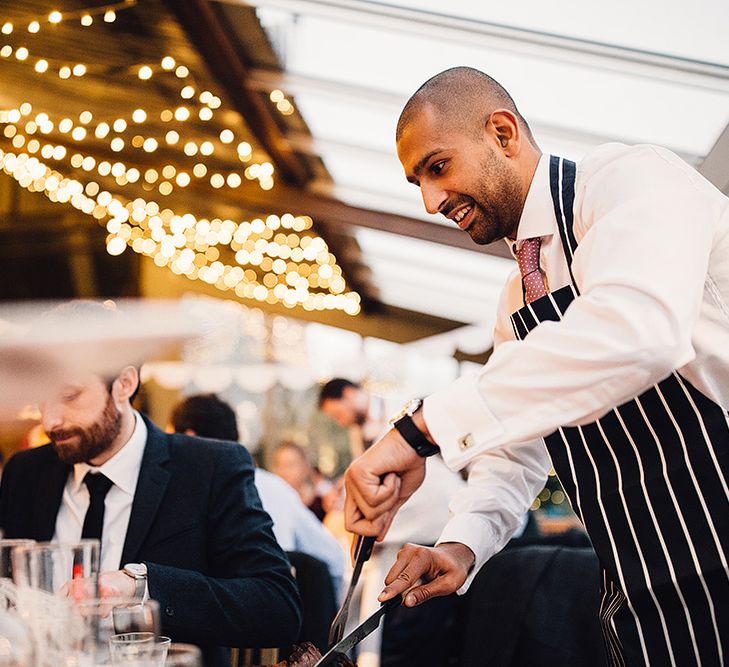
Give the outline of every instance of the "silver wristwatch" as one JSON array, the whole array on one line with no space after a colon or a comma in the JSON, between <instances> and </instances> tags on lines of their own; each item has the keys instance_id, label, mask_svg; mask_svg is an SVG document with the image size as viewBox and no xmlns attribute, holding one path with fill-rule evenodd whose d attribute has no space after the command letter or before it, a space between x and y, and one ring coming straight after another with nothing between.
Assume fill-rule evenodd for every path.
<instances>
[{"instance_id":1,"label":"silver wristwatch","mask_svg":"<svg viewBox=\"0 0 729 667\"><path fill-rule=\"evenodd\" d=\"M146 564L142 563L128 563L123 566L122 571L128 576L135 580L135 585L136 585L134 597L137 599L143 599L146 589L148 572Z\"/></svg>"}]
</instances>

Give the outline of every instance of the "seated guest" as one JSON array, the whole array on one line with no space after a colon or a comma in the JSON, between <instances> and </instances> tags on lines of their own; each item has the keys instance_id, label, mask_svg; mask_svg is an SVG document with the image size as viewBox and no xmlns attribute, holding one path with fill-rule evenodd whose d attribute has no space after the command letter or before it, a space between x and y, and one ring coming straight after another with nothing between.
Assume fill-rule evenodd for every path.
<instances>
[{"instance_id":1,"label":"seated guest","mask_svg":"<svg viewBox=\"0 0 729 667\"><path fill-rule=\"evenodd\" d=\"M312 464L306 451L298 445L287 441L275 448L271 456L271 471L280 477L296 490L302 501L319 519L323 520L326 514L323 502L324 494L331 490L331 484L327 482L322 485L321 474Z\"/></svg>"},{"instance_id":2,"label":"seated guest","mask_svg":"<svg viewBox=\"0 0 729 667\"><path fill-rule=\"evenodd\" d=\"M345 555L337 541L306 506L302 502L294 489L278 476L257 467L255 474L255 480L264 509L272 516L274 536L285 551L296 551L308 554L324 562L328 567L336 593L341 590L345 564ZM176 431L194 435L238 442L239 434L233 409L214 394L189 396L174 407L170 420L170 426Z\"/></svg>"},{"instance_id":3,"label":"seated guest","mask_svg":"<svg viewBox=\"0 0 729 667\"><path fill-rule=\"evenodd\" d=\"M42 422L51 444L18 453L7 462L0 487L0 525L6 537L71 542L93 537L101 539L101 593L105 596L148 596L160 602L162 632L174 641L198 644L203 649L206 667L223 667L230 664L228 646L261 647L282 645L296 640L301 616L300 601L287 558L273 536L271 519L262 508L254 482L254 467L245 447L178 434L166 435L130 406L139 384L137 369L129 365L108 381L93 375L74 377L51 391L40 407Z\"/></svg>"}]
</instances>

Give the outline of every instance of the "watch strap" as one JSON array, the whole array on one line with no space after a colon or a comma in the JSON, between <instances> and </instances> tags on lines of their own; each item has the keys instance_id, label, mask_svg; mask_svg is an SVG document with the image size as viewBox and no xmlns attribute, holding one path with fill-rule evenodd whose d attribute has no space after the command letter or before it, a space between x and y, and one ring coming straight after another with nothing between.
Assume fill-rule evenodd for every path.
<instances>
[{"instance_id":1,"label":"watch strap","mask_svg":"<svg viewBox=\"0 0 729 667\"><path fill-rule=\"evenodd\" d=\"M439 453L440 450L438 446L430 442L420 429L416 426L411 416L406 414L393 422L393 426L408 443L416 451L418 455L424 458Z\"/></svg>"}]
</instances>

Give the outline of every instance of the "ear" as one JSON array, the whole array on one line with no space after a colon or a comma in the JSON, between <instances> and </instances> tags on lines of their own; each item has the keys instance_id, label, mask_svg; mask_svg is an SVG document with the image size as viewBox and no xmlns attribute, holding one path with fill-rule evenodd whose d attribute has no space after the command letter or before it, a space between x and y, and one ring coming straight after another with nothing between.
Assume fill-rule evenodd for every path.
<instances>
[{"instance_id":1,"label":"ear","mask_svg":"<svg viewBox=\"0 0 729 667\"><path fill-rule=\"evenodd\" d=\"M507 157L515 157L519 152L521 145L522 134L517 117L513 112L505 109L496 109L491 115L487 123L487 132L493 137L502 153Z\"/></svg>"},{"instance_id":2,"label":"ear","mask_svg":"<svg viewBox=\"0 0 729 667\"><path fill-rule=\"evenodd\" d=\"M126 366L119 374L112 384L112 396L116 402L124 402L128 401L138 387L139 381L139 374L137 370L134 366Z\"/></svg>"}]
</instances>

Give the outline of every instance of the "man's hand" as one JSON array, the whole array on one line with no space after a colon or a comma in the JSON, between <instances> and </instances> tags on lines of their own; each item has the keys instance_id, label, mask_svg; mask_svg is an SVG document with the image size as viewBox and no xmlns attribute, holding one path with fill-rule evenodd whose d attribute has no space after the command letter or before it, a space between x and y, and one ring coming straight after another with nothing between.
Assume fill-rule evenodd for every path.
<instances>
[{"instance_id":1,"label":"man's hand","mask_svg":"<svg viewBox=\"0 0 729 667\"><path fill-rule=\"evenodd\" d=\"M134 579L120 570L118 571L112 571L102 572L99 576L99 596L102 598L133 598L136 590L136 583Z\"/></svg>"},{"instance_id":2,"label":"man's hand","mask_svg":"<svg viewBox=\"0 0 729 667\"><path fill-rule=\"evenodd\" d=\"M345 503L345 526L348 531L362 535L377 536L379 542L383 539L397 511L422 483L425 476L425 459L419 456L395 429L391 429L387 434L352 463L345 473L346 498Z\"/></svg>"},{"instance_id":3,"label":"man's hand","mask_svg":"<svg viewBox=\"0 0 729 667\"><path fill-rule=\"evenodd\" d=\"M444 596L457 591L464 583L476 557L469 547L457 542L447 542L434 547L424 547L411 544L407 544L400 550L396 561L385 578L386 586L378 598L379 602L384 602L409 589L420 579L428 583L416 586L406 594L404 604L408 607L416 606L433 597Z\"/></svg>"}]
</instances>

